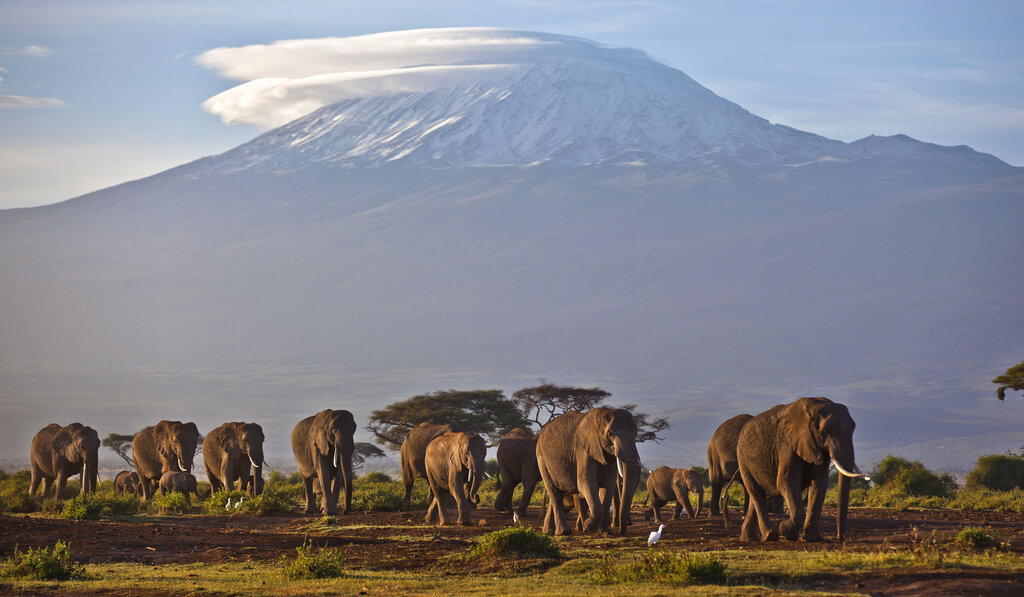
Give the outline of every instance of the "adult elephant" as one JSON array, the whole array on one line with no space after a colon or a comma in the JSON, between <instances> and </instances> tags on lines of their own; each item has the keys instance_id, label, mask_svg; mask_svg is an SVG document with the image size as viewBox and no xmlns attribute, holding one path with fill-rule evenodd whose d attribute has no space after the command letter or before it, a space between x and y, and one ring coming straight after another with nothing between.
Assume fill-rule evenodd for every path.
<instances>
[{"instance_id":1,"label":"adult elephant","mask_svg":"<svg viewBox=\"0 0 1024 597\"><path fill-rule=\"evenodd\" d=\"M445 504L448 495L455 499L458 510L457 524L468 526L471 522L471 512L475 504L479 503L478 491L484 472L486 452L487 448L486 443L479 435L465 432L448 432L435 438L428 444L424 455L426 475L433 497L425 518L428 524L432 521L433 513L437 514L440 526L447 524L447 510Z\"/></svg>"},{"instance_id":2,"label":"adult elephant","mask_svg":"<svg viewBox=\"0 0 1024 597\"><path fill-rule=\"evenodd\" d=\"M146 427L134 435L132 443L133 460L139 477L144 499L149 500L153 495L164 472L191 472L195 453L200 435L195 423L187 422L163 420L153 426Z\"/></svg>"},{"instance_id":3,"label":"adult elephant","mask_svg":"<svg viewBox=\"0 0 1024 597\"><path fill-rule=\"evenodd\" d=\"M802 532L805 541L822 541L819 529L820 513L828 486L830 461L839 471L837 530L838 540L844 540L851 478L864 476L855 464L852 436L856 425L846 406L822 397L800 398L789 404L778 405L753 417L742 427L737 444L738 469L751 501L741 529L741 540L750 541L757 539L764 541L778 540L780 534L790 540L796 540ZM789 518L780 524L778 532L768 527L767 498L782 495L789 510ZM806 510L800 493L809 487ZM754 526L755 517L761 534L755 535Z\"/></svg>"},{"instance_id":4,"label":"adult elephant","mask_svg":"<svg viewBox=\"0 0 1024 597\"><path fill-rule=\"evenodd\" d=\"M202 451L204 467L213 492L225 488L230 491L234 489L234 482L239 481L243 490L251 489L250 495L254 497L262 493L264 482L262 474L264 459L263 445L265 438L262 427L256 423L230 422L225 423L211 431L204 438Z\"/></svg>"},{"instance_id":5,"label":"adult elephant","mask_svg":"<svg viewBox=\"0 0 1024 597\"><path fill-rule=\"evenodd\" d=\"M427 446L434 439L446 433L464 431L457 426L424 422L410 430L402 444L400 452L401 458L401 472L405 493L405 501L407 505L410 501L412 489L416 478L426 478L426 472L424 462Z\"/></svg>"},{"instance_id":6,"label":"adult elephant","mask_svg":"<svg viewBox=\"0 0 1024 597\"><path fill-rule=\"evenodd\" d=\"M538 435L519 427L508 432L499 443L496 454L498 469L499 489L494 506L498 512L508 512L512 510L512 498L515 487L522 482L523 488L522 499L516 511L519 518L524 518L537 484L540 480L540 471L537 463L536 450Z\"/></svg>"},{"instance_id":7,"label":"adult elephant","mask_svg":"<svg viewBox=\"0 0 1024 597\"><path fill-rule=\"evenodd\" d=\"M43 485L42 495L48 494L52 483L56 480L55 499L61 499L65 488L67 479L77 474L81 474L81 493L91 493L96 491L98 479L98 453L100 442L97 432L92 428L76 422L65 426L52 423L40 430L33 438L30 449L30 478L29 495L35 494L41 481Z\"/></svg>"},{"instance_id":8,"label":"adult elephant","mask_svg":"<svg viewBox=\"0 0 1024 597\"><path fill-rule=\"evenodd\" d=\"M138 495L141 491L140 483L138 474L133 471L122 471L117 474L114 482L115 492L124 495Z\"/></svg>"},{"instance_id":9,"label":"adult elephant","mask_svg":"<svg viewBox=\"0 0 1024 597\"><path fill-rule=\"evenodd\" d=\"M675 501L676 505L672 520L678 519L681 511L685 509L687 516L692 519L699 515L702 509L704 489L704 479L702 475L693 469L677 469L663 466L652 471L646 482L648 497L651 503L651 510L645 514L645 519L649 519L652 512L656 524L661 524L660 508L670 501ZM697 496L697 507L695 512L689 497L690 492Z\"/></svg>"},{"instance_id":10,"label":"adult elephant","mask_svg":"<svg viewBox=\"0 0 1024 597\"><path fill-rule=\"evenodd\" d=\"M708 474L711 490L710 515L715 516L721 515L719 504L722 489L734 476L738 470L736 447L740 433L743 427L753 416L748 414L742 414L731 418L722 423L714 432L707 448ZM744 502L744 512L748 508L749 496Z\"/></svg>"},{"instance_id":11,"label":"adult elephant","mask_svg":"<svg viewBox=\"0 0 1024 597\"><path fill-rule=\"evenodd\" d=\"M545 515L544 532L553 532L557 535L569 534L563 500L566 494L579 493L587 504L589 512L583 526L585 532L609 529L608 513L617 490L616 476L624 476L617 515L619 533L625 533L629 518L628 514L640 475L640 461L635 442L637 427L632 415L624 409L597 407L585 413L568 412L548 422L540 432L536 450L539 469L549 497L549 515Z\"/></svg>"},{"instance_id":12,"label":"adult elephant","mask_svg":"<svg viewBox=\"0 0 1024 597\"><path fill-rule=\"evenodd\" d=\"M291 437L292 448L303 480L303 488L306 502L304 511L307 515L315 512L313 479L317 477L323 489L322 510L325 515L339 514L338 503L339 494L344 486L344 504L340 514L350 514L353 478L352 459L356 426L352 413L346 410L336 410L326 409L299 422L293 430Z\"/></svg>"}]
</instances>

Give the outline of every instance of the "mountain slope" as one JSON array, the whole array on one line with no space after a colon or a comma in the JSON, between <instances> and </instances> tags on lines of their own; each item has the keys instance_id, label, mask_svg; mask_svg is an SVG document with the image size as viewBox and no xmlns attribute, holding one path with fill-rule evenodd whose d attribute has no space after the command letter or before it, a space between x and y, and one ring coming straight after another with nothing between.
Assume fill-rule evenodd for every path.
<instances>
[{"instance_id":1,"label":"mountain slope","mask_svg":"<svg viewBox=\"0 0 1024 597\"><path fill-rule=\"evenodd\" d=\"M990 416L991 377L1021 359L1024 280L1014 275L1023 246L1017 224L1024 215L1024 173L966 148L940 148L906 138L869 138L849 145L768 123L637 52L593 50L577 39L557 52L546 47L499 67L460 69L440 88L405 83L327 105L224 154L53 206L0 213L0 401L18 426L0 438L0 453L16 452L56 413L110 432L129 433L162 418L194 419L202 430L239 418L259 420L268 431L268 455L288 455L287 435L296 420L325 407L350 408L360 420L386 402L441 388L498 387L510 393L543 377L559 383L596 384L674 423L668 443L643 449L667 462L699 462L700 454L678 454L677 446L705 442L720 420L804 395L827 395L849 404L872 453L905 443L924 444L962 424L963 436L1020 429L1024 406L1008 403ZM900 437L893 437L891 421L905 421Z\"/></svg>"}]
</instances>

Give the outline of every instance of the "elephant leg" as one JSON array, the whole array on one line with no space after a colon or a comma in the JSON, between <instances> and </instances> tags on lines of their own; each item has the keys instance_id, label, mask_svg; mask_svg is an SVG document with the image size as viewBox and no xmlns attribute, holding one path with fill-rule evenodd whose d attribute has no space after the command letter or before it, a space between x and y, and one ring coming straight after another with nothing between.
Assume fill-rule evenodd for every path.
<instances>
[{"instance_id":1,"label":"elephant leg","mask_svg":"<svg viewBox=\"0 0 1024 597\"><path fill-rule=\"evenodd\" d=\"M690 500L688 489L683 487L674 487L676 499L676 505L673 519L678 519L679 517L680 511L685 509L687 516L691 519L695 518L695 512Z\"/></svg>"},{"instance_id":2,"label":"elephant leg","mask_svg":"<svg viewBox=\"0 0 1024 597\"><path fill-rule=\"evenodd\" d=\"M45 498L51 494L51 490L53 486L54 480L48 477L44 477L42 481L43 488L42 489L42 497Z\"/></svg>"},{"instance_id":3,"label":"elephant leg","mask_svg":"<svg viewBox=\"0 0 1024 597\"><path fill-rule=\"evenodd\" d=\"M525 517L528 508L532 500L532 497L535 491L538 479L534 478L524 478L522 483L523 489L522 497L518 509L518 514L521 519Z\"/></svg>"},{"instance_id":4,"label":"elephant leg","mask_svg":"<svg viewBox=\"0 0 1024 597\"><path fill-rule=\"evenodd\" d=\"M304 514L313 514L315 511L315 499L313 491L313 477L308 477L302 476L302 483L305 500Z\"/></svg>"},{"instance_id":5,"label":"elephant leg","mask_svg":"<svg viewBox=\"0 0 1024 597\"><path fill-rule=\"evenodd\" d=\"M815 478L809 486L808 495L808 501L806 515L803 527L803 532L804 540L808 542L819 542L823 540L819 527L820 523L820 515L826 492L828 479L827 474L827 468L824 474L816 474ZM824 483L821 477L824 476Z\"/></svg>"},{"instance_id":6,"label":"elephant leg","mask_svg":"<svg viewBox=\"0 0 1024 597\"><path fill-rule=\"evenodd\" d=\"M35 495L43 478L41 469L34 463L31 465L30 484L28 492L30 496Z\"/></svg>"},{"instance_id":7,"label":"elephant leg","mask_svg":"<svg viewBox=\"0 0 1024 597\"><path fill-rule=\"evenodd\" d=\"M449 481L449 493L452 495L456 502L458 514L457 515L457 524L464 526L469 526L471 522L472 503L466 494L465 486L462 482L461 475L452 475Z\"/></svg>"},{"instance_id":8,"label":"elephant leg","mask_svg":"<svg viewBox=\"0 0 1024 597\"><path fill-rule=\"evenodd\" d=\"M741 541L778 541L778 533L773 529L769 529L768 524L767 506L765 493L741 470L745 486L749 495L750 505L747 510L741 530ZM760 532L757 538L754 534L754 524L755 518Z\"/></svg>"},{"instance_id":9,"label":"elephant leg","mask_svg":"<svg viewBox=\"0 0 1024 597\"><path fill-rule=\"evenodd\" d=\"M654 523L659 525L663 523L660 513L660 509L664 506L666 502L652 497L651 511L652 510L654 519Z\"/></svg>"},{"instance_id":10,"label":"elephant leg","mask_svg":"<svg viewBox=\"0 0 1024 597\"><path fill-rule=\"evenodd\" d=\"M322 498L322 510L325 515L337 515L337 507L336 494L333 493L332 480L333 475L332 454L317 454L317 474L321 484Z\"/></svg>"},{"instance_id":11,"label":"elephant leg","mask_svg":"<svg viewBox=\"0 0 1024 597\"><path fill-rule=\"evenodd\" d=\"M716 477L716 478L711 479L711 493L710 516L718 516L721 514L719 504L724 483Z\"/></svg>"},{"instance_id":12,"label":"elephant leg","mask_svg":"<svg viewBox=\"0 0 1024 597\"><path fill-rule=\"evenodd\" d=\"M780 490L789 510L789 517L779 524L779 534L791 541L796 541L799 537L804 514L804 505L802 499L798 475L792 474L780 479ZM767 517L767 503L765 503L766 515Z\"/></svg>"},{"instance_id":13,"label":"elephant leg","mask_svg":"<svg viewBox=\"0 0 1024 597\"><path fill-rule=\"evenodd\" d=\"M57 471L57 477L55 483L56 486L55 491L55 498L59 500L63 499L65 489L67 480L67 474L61 471Z\"/></svg>"},{"instance_id":14,"label":"elephant leg","mask_svg":"<svg viewBox=\"0 0 1024 597\"><path fill-rule=\"evenodd\" d=\"M549 501L549 513L552 517L554 525L554 534L557 536L567 535L571 534L571 530L567 526L567 516L563 502L564 498L564 493L554 488L548 489Z\"/></svg>"},{"instance_id":15,"label":"elephant leg","mask_svg":"<svg viewBox=\"0 0 1024 597\"><path fill-rule=\"evenodd\" d=\"M204 458L204 468L206 475L211 487L211 494L219 491L221 485L219 481L210 466L206 463Z\"/></svg>"}]
</instances>

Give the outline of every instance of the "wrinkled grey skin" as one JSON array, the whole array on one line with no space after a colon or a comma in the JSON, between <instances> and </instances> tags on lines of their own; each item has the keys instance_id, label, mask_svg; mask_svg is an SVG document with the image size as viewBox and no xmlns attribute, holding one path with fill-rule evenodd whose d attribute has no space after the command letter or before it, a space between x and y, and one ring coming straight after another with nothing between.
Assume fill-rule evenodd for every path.
<instances>
[{"instance_id":1,"label":"wrinkled grey skin","mask_svg":"<svg viewBox=\"0 0 1024 597\"><path fill-rule=\"evenodd\" d=\"M584 532L608 531L611 518L608 514L616 494L621 496L617 514L618 530L622 535L626 532L633 495L639 481L640 461L635 442L637 427L632 415L626 410L599 407L585 413L572 412L566 413L548 422L540 433L537 445L538 464L549 500L550 516L545 516L544 532L565 535L569 533L563 499L566 494L579 493L588 506L589 513L584 525ZM622 467L624 476L621 492L616 483L619 463Z\"/></svg>"},{"instance_id":2,"label":"wrinkled grey skin","mask_svg":"<svg viewBox=\"0 0 1024 597\"><path fill-rule=\"evenodd\" d=\"M172 492L185 494L186 499L190 501L190 495L194 493L198 499L197 482L195 476L188 472L178 471L169 471L162 475L159 482L159 489L162 496Z\"/></svg>"},{"instance_id":3,"label":"wrinkled grey skin","mask_svg":"<svg viewBox=\"0 0 1024 597\"><path fill-rule=\"evenodd\" d=\"M440 526L446 525L448 520L445 502L449 495L454 498L458 509L458 525L470 525L473 506L479 502L478 489L484 473L487 444L479 435L462 432L448 432L432 440L427 446L425 457L425 466L427 478L433 497L425 519L428 524L432 521L433 515L437 514Z\"/></svg>"},{"instance_id":4,"label":"wrinkled grey skin","mask_svg":"<svg viewBox=\"0 0 1024 597\"><path fill-rule=\"evenodd\" d=\"M115 491L122 495L141 495L141 488L139 478L137 473L133 471L121 471L115 478Z\"/></svg>"},{"instance_id":5,"label":"wrinkled grey skin","mask_svg":"<svg viewBox=\"0 0 1024 597\"><path fill-rule=\"evenodd\" d=\"M200 435L195 423L163 420L156 425L145 428L135 434L132 444L132 453L136 471L139 477L144 499L151 498L164 472L192 471L193 461Z\"/></svg>"},{"instance_id":6,"label":"wrinkled grey skin","mask_svg":"<svg viewBox=\"0 0 1024 597\"><path fill-rule=\"evenodd\" d=\"M43 485L42 493L45 497L50 491L51 485L56 480L54 497L61 500L65 488L67 479L77 474L81 474L81 493L95 493L98 482L98 451L101 443L96 430L76 422L63 427L57 424L50 424L39 431L33 438L30 449L30 478L29 495L35 494L41 481Z\"/></svg>"},{"instance_id":7,"label":"wrinkled grey skin","mask_svg":"<svg viewBox=\"0 0 1024 597\"><path fill-rule=\"evenodd\" d=\"M537 484L540 480L540 473L536 456L537 435L523 428L515 428L506 434L499 444L496 455L499 473L498 478L500 486L494 505L496 512L510 512L513 508L511 503L514 490L518 484L523 483L523 493L521 503L514 509L520 518L524 518Z\"/></svg>"},{"instance_id":8,"label":"wrinkled grey skin","mask_svg":"<svg viewBox=\"0 0 1024 597\"><path fill-rule=\"evenodd\" d=\"M351 512L352 485L353 481L352 458L356 425L350 411L328 409L300 421L293 430L291 437L292 448L303 480L303 490L306 502L304 512L309 515L315 512L315 503L313 489L313 479L318 478L324 490L321 509L324 515L347 514ZM344 487L344 505L339 513L338 498Z\"/></svg>"},{"instance_id":9,"label":"wrinkled grey skin","mask_svg":"<svg viewBox=\"0 0 1024 597\"><path fill-rule=\"evenodd\" d=\"M445 433L463 431L457 426L423 422L409 431L401 447L401 469L402 479L405 491L405 500L406 504L410 503L412 490L416 478L426 478L426 471L424 461L427 446L433 439ZM428 495L428 503L433 499Z\"/></svg>"},{"instance_id":10,"label":"wrinkled grey skin","mask_svg":"<svg viewBox=\"0 0 1024 597\"><path fill-rule=\"evenodd\" d=\"M205 470L213 492L225 488L230 491L234 489L234 482L239 480L241 489L253 497L262 493L264 482L262 474L264 462L263 444L265 439L262 427L256 423L230 422L222 425L209 432L204 438L202 451Z\"/></svg>"},{"instance_id":11,"label":"wrinkled grey skin","mask_svg":"<svg viewBox=\"0 0 1024 597\"><path fill-rule=\"evenodd\" d=\"M711 488L711 495L710 514L715 517L721 514L719 506L722 489L734 476L738 470L738 463L736 453L736 447L742 427L754 416L747 414L742 414L731 418L721 424L714 432L707 448L708 476ZM748 509L749 495L745 500L744 511ZM737 475L737 483L741 481Z\"/></svg>"},{"instance_id":12,"label":"wrinkled grey skin","mask_svg":"<svg viewBox=\"0 0 1024 597\"><path fill-rule=\"evenodd\" d=\"M780 534L790 540L797 540L802 533L804 541L822 541L819 525L821 510L828 486L829 466L832 460L855 476L859 474L854 458L853 434L855 423L844 405L820 397L799 399L790 404L778 405L754 417L744 425L737 442L737 455L740 474L750 497L751 506L745 516L740 537L744 541L777 541ZM839 540L845 540L850 480L845 474L839 474L837 533ZM767 499L777 495L783 496L790 513L789 518L781 523L777 532L768 527ZM806 488L808 492L806 509L801 497L801 491Z\"/></svg>"},{"instance_id":13,"label":"wrinkled grey skin","mask_svg":"<svg viewBox=\"0 0 1024 597\"><path fill-rule=\"evenodd\" d=\"M659 509L667 503L673 501L677 502L671 520L679 519L680 512L685 509L688 517L692 519L701 514L704 489L704 479L702 475L693 469L677 469L663 466L654 470L648 478L646 485L651 507L649 511L645 512L645 519L650 519L652 512L656 524L662 524ZM697 507L695 512L689 497L690 492L697 496Z\"/></svg>"}]
</instances>

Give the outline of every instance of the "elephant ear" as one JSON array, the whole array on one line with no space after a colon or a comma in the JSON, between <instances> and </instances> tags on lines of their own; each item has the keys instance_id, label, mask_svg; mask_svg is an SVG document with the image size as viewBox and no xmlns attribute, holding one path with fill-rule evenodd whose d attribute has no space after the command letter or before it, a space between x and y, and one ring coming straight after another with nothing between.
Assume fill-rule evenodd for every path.
<instances>
[{"instance_id":1,"label":"elephant ear","mask_svg":"<svg viewBox=\"0 0 1024 597\"><path fill-rule=\"evenodd\" d=\"M197 439L201 436L196 425L193 421L182 425L183 430L188 434Z\"/></svg>"},{"instance_id":2,"label":"elephant ear","mask_svg":"<svg viewBox=\"0 0 1024 597\"><path fill-rule=\"evenodd\" d=\"M67 428L62 428L52 439L51 444L53 451L58 454L67 461L75 461L76 459L73 450L73 436Z\"/></svg>"},{"instance_id":3,"label":"elephant ear","mask_svg":"<svg viewBox=\"0 0 1024 597\"><path fill-rule=\"evenodd\" d=\"M331 444L327 431L330 419L329 416L330 410L319 412L314 419L310 428L313 443L319 454L328 455L331 451Z\"/></svg>"},{"instance_id":4,"label":"elephant ear","mask_svg":"<svg viewBox=\"0 0 1024 597\"><path fill-rule=\"evenodd\" d=\"M600 464L607 465L607 459L602 444L602 439L607 433L612 421L609 409L593 409L583 417L577 429L577 442L582 443L588 456Z\"/></svg>"},{"instance_id":5,"label":"elephant ear","mask_svg":"<svg viewBox=\"0 0 1024 597\"><path fill-rule=\"evenodd\" d=\"M225 425L217 436L216 441L223 451L230 454L237 445L237 435L235 427L231 425Z\"/></svg>"},{"instance_id":6,"label":"elephant ear","mask_svg":"<svg viewBox=\"0 0 1024 597\"><path fill-rule=\"evenodd\" d=\"M170 449L170 445L172 438L172 426L170 421L160 421L157 425L152 428L152 437L158 453L164 466L173 470L176 466L176 457Z\"/></svg>"},{"instance_id":7,"label":"elephant ear","mask_svg":"<svg viewBox=\"0 0 1024 597\"><path fill-rule=\"evenodd\" d=\"M824 464L825 460L824 453L816 442L813 427L816 423L816 415L812 413L813 402L805 398L796 401L788 406L781 415L779 425L780 431L787 442L802 460L817 465Z\"/></svg>"}]
</instances>

